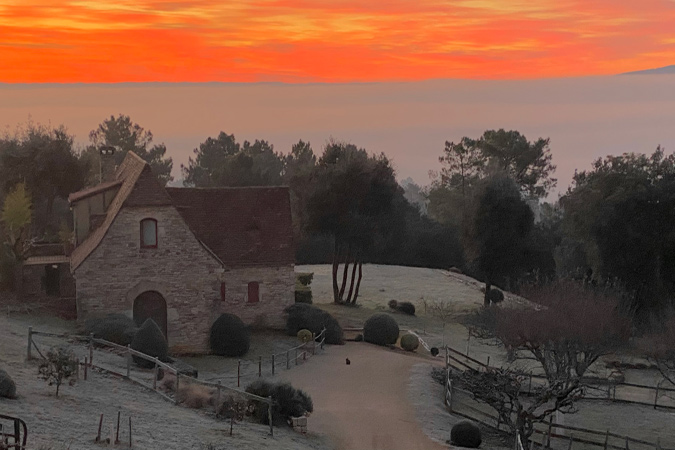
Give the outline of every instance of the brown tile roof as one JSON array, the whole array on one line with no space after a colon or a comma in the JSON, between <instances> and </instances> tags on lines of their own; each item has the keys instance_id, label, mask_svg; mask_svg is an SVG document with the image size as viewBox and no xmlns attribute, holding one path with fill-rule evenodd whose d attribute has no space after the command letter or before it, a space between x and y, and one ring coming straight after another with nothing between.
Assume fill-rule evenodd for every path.
<instances>
[{"instance_id":1,"label":"brown tile roof","mask_svg":"<svg viewBox=\"0 0 675 450\"><path fill-rule=\"evenodd\" d=\"M88 237L79 246L75 248L71 256L71 271L75 270L98 246L121 209L126 204L127 200L131 200L129 206L144 206L170 203L170 199L164 191L164 199L159 191L163 189L152 175L149 165L141 158L133 152L128 152L125 158L118 168L115 175L115 181L121 184L118 192L106 211L106 216L101 225L90 233ZM149 188L150 193L146 196L139 185ZM150 178L154 179L155 185Z\"/></svg>"},{"instance_id":2,"label":"brown tile roof","mask_svg":"<svg viewBox=\"0 0 675 450\"><path fill-rule=\"evenodd\" d=\"M291 218L289 189L285 187L251 187L249 188L165 188L177 209L197 238L227 266L249 266L279 264L294 264L293 234Z\"/></svg>"},{"instance_id":3,"label":"brown tile roof","mask_svg":"<svg viewBox=\"0 0 675 450\"><path fill-rule=\"evenodd\" d=\"M105 182L89 188L73 193L69 194L68 201L71 203L73 203L83 199L114 188L122 184L122 180L114 180L109 182Z\"/></svg>"}]
</instances>

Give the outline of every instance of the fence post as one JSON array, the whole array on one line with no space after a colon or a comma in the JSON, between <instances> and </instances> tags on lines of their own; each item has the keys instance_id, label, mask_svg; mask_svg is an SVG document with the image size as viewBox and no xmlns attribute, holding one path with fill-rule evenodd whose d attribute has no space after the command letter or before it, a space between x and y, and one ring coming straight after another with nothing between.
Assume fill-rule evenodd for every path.
<instances>
[{"instance_id":1,"label":"fence post","mask_svg":"<svg viewBox=\"0 0 675 450\"><path fill-rule=\"evenodd\" d=\"M450 411L453 411L453 405L454 391L454 387L451 380L449 380L448 383L449 383L450 393L450 406L449 404Z\"/></svg>"},{"instance_id":2,"label":"fence post","mask_svg":"<svg viewBox=\"0 0 675 450\"><path fill-rule=\"evenodd\" d=\"M490 357L488 354L487 359L486 369L487 367L489 370L490 364Z\"/></svg>"},{"instance_id":3,"label":"fence post","mask_svg":"<svg viewBox=\"0 0 675 450\"><path fill-rule=\"evenodd\" d=\"M471 330L469 329L467 341L466 354L466 356L469 356L470 342L471 334Z\"/></svg>"},{"instance_id":4,"label":"fence post","mask_svg":"<svg viewBox=\"0 0 675 450\"><path fill-rule=\"evenodd\" d=\"M88 359L85 355L84 362L84 378L85 382L87 380L88 364Z\"/></svg>"},{"instance_id":5,"label":"fence post","mask_svg":"<svg viewBox=\"0 0 675 450\"><path fill-rule=\"evenodd\" d=\"M28 330L28 337L27 356L27 360L31 360L32 356L31 354L32 346L32 333L33 335L32 327L29 327Z\"/></svg>"},{"instance_id":6,"label":"fence post","mask_svg":"<svg viewBox=\"0 0 675 450\"><path fill-rule=\"evenodd\" d=\"M628 437L625 437L625 450L629 450Z\"/></svg>"},{"instance_id":7,"label":"fence post","mask_svg":"<svg viewBox=\"0 0 675 450\"><path fill-rule=\"evenodd\" d=\"M155 364L154 367L153 375L154 373L153 380L153 390L156 390L157 388L158 368L159 368L158 361L158 360L155 356L154 361Z\"/></svg>"},{"instance_id":8,"label":"fence post","mask_svg":"<svg viewBox=\"0 0 675 450\"><path fill-rule=\"evenodd\" d=\"M661 450L660 440L660 436L659 438L658 436L656 446L656 450Z\"/></svg>"},{"instance_id":9,"label":"fence post","mask_svg":"<svg viewBox=\"0 0 675 450\"><path fill-rule=\"evenodd\" d=\"M550 443L552 430L553 424L553 417L551 414L549 417L549 424L546 443L546 448L550 448Z\"/></svg>"},{"instance_id":10,"label":"fence post","mask_svg":"<svg viewBox=\"0 0 675 450\"><path fill-rule=\"evenodd\" d=\"M238 360L237 373L237 387L240 387L240 376L241 360Z\"/></svg>"},{"instance_id":11,"label":"fence post","mask_svg":"<svg viewBox=\"0 0 675 450\"><path fill-rule=\"evenodd\" d=\"M272 396L269 396L268 399L269 403L268 404L268 419L270 426L270 435L273 436L273 420L272 413L273 403Z\"/></svg>"},{"instance_id":12,"label":"fence post","mask_svg":"<svg viewBox=\"0 0 675 450\"><path fill-rule=\"evenodd\" d=\"M568 450L571 450L572 449L573 441L573 435L574 434L570 433L569 443L568 446Z\"/></svg>"},{"instance_id":13,"label":"fence post","mask_svg":"<svg viewBox=\"0 0 675 450\"><path fill-rule=\"evenodd\" d=\"M130 345L128 343L127 347L126 360L126 375L127 379L130 379L131 359L132 360L130 349Z\"/></svg>"},{"instance_id":14,"label":"fence post","mask_svg":"<svg viewBox=\"0 0 675 450\"><path fill-rule=\"evenodd\" d=\"M176 376L175 396L175 403L177 406L179 397L180 377L180 374L177 370L175 374Z\"/></svg>"},{"instance_id":15,"label":"fence post","mask_svg":"<svg viewBox=\"0 0 675 450\"><path fill-rule=\"evenodd\" d=\"M444 386L445 390L444 397L444 403L447 407L448 405L448 400L447 398L449 390L449 381L450 383L449 372L447 368L446 367L445 377L445 381Z\"/></svg>"},{"instance_id":16,"label":"fence post","mask_svg":"<svg viewBox=\"0 0 675 450\"><path fill-rule=\"evenodd\" d=\"M607 429L605 439L604 446L604 450L607 450L608 448L609 430L610 429Z\"/></svg>"},{"instance_id":17,"label":"fence post","mask_svg":"<svg viewBox=\"0 0 675 450\"><path fill-rule=\"evenodd\" d=\"M214 406L215 414L218 415L218 407L220 403L221 391L221 380L217 381L217 392L216 401Z\"/></svg>"},{"instance_id":18,"label":"fence post","mask_svg":"<svg viewBox=\"0 0 675 450\"><path fill-rule=\"evenodd\" d=\"M273 377L275 373L275 356L276 355L272 354L272 373Z\"/></svg>"},{"instance_id":19,"label":"fence post","mask_svg":"<svg viewBox=\"0 0 675 450\"><path fill-rule=\"evenodd\" d=\"M658 384L657 384L655 392L654 407L652 408L656 409L657 408L658 396L658 392L659 388Z\"/></svg>"},{"instance_id":20,"label":"fence post","mask_svg":"<svg viewBox=\"0 0 675 450\"><path fill-rule=\"evenodd\" d=\"M93 344L94 334L92 333L90 333L89 338L90 336L89 347L89 362L90 366L93 365Z\"/></svg>"}]
</instances>

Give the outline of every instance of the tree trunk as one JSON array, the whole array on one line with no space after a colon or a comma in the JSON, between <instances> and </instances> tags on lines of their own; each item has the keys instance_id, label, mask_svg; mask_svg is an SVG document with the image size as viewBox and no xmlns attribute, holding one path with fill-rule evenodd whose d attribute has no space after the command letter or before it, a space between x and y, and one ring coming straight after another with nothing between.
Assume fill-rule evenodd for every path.
<instances>
[{"instance_id":1,"label":"tree trunk","mask_svg":"<svg viewBox=\"0 0 675 450\"><path fill-rule=\"evenodd\" d=\"M337 244L335 244L334 247L333 261L332 272L332 283L334 299L334 303L340 304L339 291L337 281L337 277L339 266L339 254L338 256L339 250Z\"/></svg>"},{"instance_id":2,"label":"tree trunk","mask_svg":"<svg viewBox=\"0 0 675 450\"><path fill-rule=\"evenodd\" d=\"M351 300L351 304L354 305L356 304L356 301L358 297L361 282L362 278L362 262L358 261L358 279L356 285L353 299Z\"/></svg>"},{"instance_id":3,"label":"tree trunk","mask_svg":"<svg viewBox=\"0 0 675 450\"><path fill-rule=\"evenodd\" d=\"M345 255L345 259L343 271L343 276L341 286L339 292L340 303L344 302L344 295L346 287L348 271L350 263L350 254L351 252L349 247Z\"/></svg>"},{"instance_id":4,"label":"tree trunk","mask_svg":"<svg viewBox=\"0 0 675 450\"><path fill-rule=\"evenodd\" d=\"M489 295L491 288L491 282L488 280L486 280L485 285L484 305L485 307L489 307L490 305L490 299Z\"/></svg>"},{"instance_id":5,"label":"tree trunk","mask_svg":"<svg viewBox=\"0 0 675 450\"><path fill-rule=\"evenodd\" d=\"M351 277L350 286L347 297L346 302L346 303L350 303L351 301L354 288L355 278L357 266L358 265L357 261L357 257L355 257L353 263Z\"/></svg>"}]
</instances>

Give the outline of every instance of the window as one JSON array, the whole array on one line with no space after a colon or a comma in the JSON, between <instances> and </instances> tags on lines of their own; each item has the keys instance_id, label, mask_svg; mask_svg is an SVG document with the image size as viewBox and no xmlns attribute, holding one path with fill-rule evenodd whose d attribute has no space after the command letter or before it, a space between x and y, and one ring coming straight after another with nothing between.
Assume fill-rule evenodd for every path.
<instances>
[{"instance_id":1,"label":"window","mask_svg":"<svg viewBox=\"0 0 675 450\"><path fill-rule=\"evenodd\" d=\"M220 291L221 301L225 301L226 299L226 284L225 282L221 282L220 287Z\"/></svg>"},{"instance_id":2,"label":"window","mask_svg":"<svg viewBox=\"0 0 675 450\"><path fill-rule=\"evenodd\" d=\"M141 248L157 248L157 221L154 219L145 219L141 221Z\"/></svg>"},{"instance_id":3,"label":"window","mask_svg":"<svg viewBox=\"0 0 675 450\"><path fill-rule=\"evenodd\" d=\"M259 293L259 283L257 282L249 282L248 285L248 303L255 303L259 302L260 298Z\"/></svg>"}]
</instances>

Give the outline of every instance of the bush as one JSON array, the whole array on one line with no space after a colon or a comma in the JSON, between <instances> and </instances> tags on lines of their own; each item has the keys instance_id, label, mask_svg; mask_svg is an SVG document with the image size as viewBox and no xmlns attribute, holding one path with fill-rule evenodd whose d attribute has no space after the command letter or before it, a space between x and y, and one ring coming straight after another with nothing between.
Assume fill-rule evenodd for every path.
<instances>
[{"instance_id":1,"label":"bush","mask_svg":"<svg viewBox=\"0 0 675 450\"><path fill-rule=\"evenodd\" d=\"M394 345L398 339L399 333L399 327L396 321L390 316L386 314L376 314L367 319L364 325L364 341L380 345Z\"/></svg>"},{"instance_id":2,"label":"bush","mask_svg":"<svg viewBox=\"0 0 675 450\"><path fill-rule=\"evenodd\" d=\"M167 342L162 332L157 324L153 320L149 318L142 325L136 333L131 343L131 348L146 355L157 358L162 361L166 361L168 357L168 347ZM133 360L139 367L148 368L153 368L155 363L139 357L133 354Z\"/></svg>"},{"instance_id":3,"label":"bush","mask_svg":"<svg viewBox=\"0 0 675 450\"><path fill-rule=\"evenodd\" d=\"M102 318L95 318L85 321L84 327L87 335L94 333L94 337L125 346L131 344L133 338L137 331L137 327L134 321L130 318L123 314L111 314Z\"/></svg>"},{"instance_id":4,"label":"bush","mask_svg":"<svg viewBox=\"0 0 675 450\"><path fill-rule=\"evenodd\" d=\"M400 344L401 348L407 351L415 351L419 346L419 339L415 336L411 334L406 334L401 337Z\"/></svg>"},{"instance_id":5,"label":"bush","mask_svg":"<svg viewBox=\"0 0 675 450\"><path fill-rule=\"evenodd\" d=\"M398 303L396 310L402 313L409 315L415 315L415 307L412 303L408 302L400 302L402 303Z\"/></svg>"},{"instance_id":6,"label":"bush","mask_svg":"<svg viewBox=\"0 0 675 450\"><path fill-rule=\"evenodd\" d=\"M439 353L439 349L436 347L432 347L430 350L431 355L433 356L437 356Z\"/></svg>"},{"instance_id":7,"label":"bush","mask_svg":"<svg viewBox=\"0 0 675 450\"><path fill-rule=\"evenodd\" d=\"M478 448L482 441L480 429L473 423L468 421L461 421L453 426L451 430L451 444L462 447L471 448Z\"/></svg>"},{"instance_id":8,"label":"bush","mask_svg":"<svg viewBox=\"0 0 675 450\"><path fill-rule=\"evenodd\" d=\"M388 303L389 308L394 309L392 310L397 310L398 304L398 302L397 301L392 299Z\"/></svg>"},{"instance_id":9,"label":"bush","mask_svg":"<svg viewBox=\"0 0 675 450\"><path fill-rule=\"evenodd\" d=\"M178 401L188 408L198 409L215 406L215 391L205 386L196 384L181 384L176 395Z\"/></svg>"},{"instance_id":10,"label":"bush","mask_svg":"<svg viewBox=\"0 0 675 450\"><path fill-rule=\"evenodd\" d=\"M308 342L313 339L313 335L312 332L306 329L305 329L298 331L297 335L298 339L304 343Z\"/></svg>"},{"instance_id":11,"label":"bush","mask_svg":"<svg viewBox=\"0 0 675 450\"><path fill-rule=\"evenodd\" d=\"M300 284L304 286L309 286L312 282L314 273L297 273L296 276L296 281Z\"/></svg>"},{"instance_id":12,"label":"bush","mask_svg":"<svg viewBox=\"0 0 675 450\"><path fill-rule=\"evenodd\" d=\"M504 295L502 291L498 289L494 288L491 288L488 295L488 299L489 299L491 303L499 303L503 301L504 299Z\"/></svg>"},{"instance_id":13,"label":"bush","mask_svg":"<svg viewBox=\"0 0 675 450\"><path fill-rule=\"evenodd\" d=\"M293 388L289 383L280 383L274 384L268 381L262 380L256 380L245 388L246 392L263 397L267 397L271 396L274 401L272 412L273 425L289 424L291 417L297 417L313 412L313 404L310 396L301 390ZM251 406L253 410L253 416L260 423L265 424L269 424L268 417L268 405L257 401L252 401Z\"/></svg>"},{"instance_id":14,"label":"bush","mask_svg":"<svg viewBox=\"0 0 675 450\"><path fill-rule=\"evenodd\" d=\"M248 352L250 345L250 331L238 316L226 313L221 315L212 325L210 333L210 345L211 349L215 355L236 357L242 356Z\"/></svg>"},{"instance_id":15,"label":"bush","mask_svg":"<svg viewBox=\"0 0 675 450\"><path fill-rule=\"evenodd\" d=\"M47 353L46 358L39 364L39 374L41 378L48 382L49 386L56 385L56 396L58 397L60 387L64 380L68 379L78 371L78 362L75 356L70 350L63 348L51 348ZM75 381L72 379L71 384Z\"/></svg>"},{"instance_id":16,"label":"bush","mask_svg":"<svg viewBox=\"0 0 675 450\"><path fill-rule=\"evenodd\" d=\"M306 329L318 336L325 326L326 329L326 343L340 345L344 343L343 331L336 319L328 313L316 307L307 304L297 303L287 307L285 311L288 315L286 327L287 334L291 336L296 336L299 330Z\"/></svg>"},{"instance_id":17,"label":"bush","mask_svg":"<svg viewBox=\"0 0 675 450\"><path fill-rule=\"evenodd\" d=\"M12 399L16 397L16 386L14 382L7 372L1 369L0 370L0 397L8 398Z\"/></svg>"},{"instance_id":18,"label":"bush","mask_svg":"<svg viewBox=\"0 0 675 450\"><path fill-rule=\"evenodd\" d=\"M363 335L364 334L357 334L357 335L354 340L357 342L362 342L364 340Z\"/></svg>"},{"instance_id":19,"label":"bush","mask_svg":"<svg viewBox=\"0 0 675 450\"><path fill-rule=\"evenodd\" d=\"M295 293L295 302L298 303L313 304L313 295L311 290L309 287L298 284L296 284Z\"/></svg>"}]
</instances>

